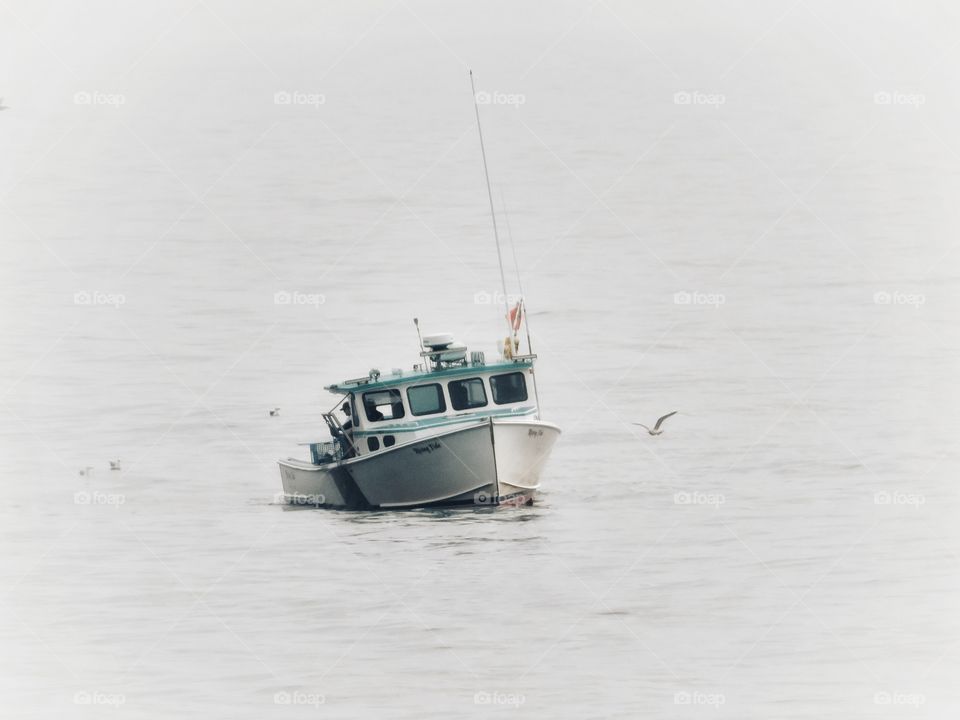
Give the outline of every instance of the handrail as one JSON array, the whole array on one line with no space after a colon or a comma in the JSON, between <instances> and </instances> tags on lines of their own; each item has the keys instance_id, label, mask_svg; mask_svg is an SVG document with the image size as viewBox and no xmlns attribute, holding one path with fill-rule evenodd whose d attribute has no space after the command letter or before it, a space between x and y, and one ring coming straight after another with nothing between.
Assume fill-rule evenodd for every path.
<instances>
[{"instance_id":1,"label":"handrail","mask_svg":"<svg viewBox=\"0 0 960 720\"><path fill-rule=\"evenodd\" d=\"M349 447L353 455L358 455L357 449L351 438L345 430L337 417L331 412L321 414L336 441L342 439ZM339 460L347 453L341 452Z\"/></svg>"}]
</instances>

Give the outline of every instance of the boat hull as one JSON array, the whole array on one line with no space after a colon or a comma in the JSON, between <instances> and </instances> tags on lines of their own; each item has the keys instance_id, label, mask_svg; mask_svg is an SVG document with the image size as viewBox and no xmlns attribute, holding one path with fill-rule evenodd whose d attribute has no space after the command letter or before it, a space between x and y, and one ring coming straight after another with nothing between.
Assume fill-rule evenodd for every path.
<instances>
[{"instance_id":1,"label":"boat hull","mask_svg":"<svg viewBox=\"0 0 960 720\"><path fill-rule=\"evenodd\" d=\"M409 508L436 505L474 504L479 505L526 504L532 501L540 485L540 476L560 432L558 426L535 420L487 420L400 445L382 452L322 466L292 461L280 461L284 492L287 502L349 508Z\"/></svg>"},{"instance_id":2,"label":"boat hull","mask_svg":"<svg viewBox=\"0 0 960 720\"><path fill-rule=\"evenodd\" d=\"M504 421L493 422L499 496L508 498L516 494L536 493L540 486L541 475L561 431L556 425L539 421Z\"/></svg>"},{"instance_id":3,"label":"boat hull","mask_svg":"<svg viewBox=\"0 0 960 720\"><path fill-rule=\"evenodd\" d=\"M363 509L367 503L363 497L359 496L352 479L335 464L319 466L291 459L279 462L283 492L283 501L288 504Z\"/></svg>"}]
</instances>

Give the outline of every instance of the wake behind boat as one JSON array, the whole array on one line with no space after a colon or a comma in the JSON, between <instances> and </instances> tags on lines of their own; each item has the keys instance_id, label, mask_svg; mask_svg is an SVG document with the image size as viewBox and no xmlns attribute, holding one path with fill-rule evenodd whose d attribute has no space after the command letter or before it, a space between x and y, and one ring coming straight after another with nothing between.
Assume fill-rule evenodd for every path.
<instances>
[{"instance_id":1,"label":"wake behind boat","mask_svg":"<svg viewBox=\"0 0 960 720\"><path fill-rule=\"evenodd\" d=\"M466 504L531 504L540 485L541 472L561 431L555 424L541 421L533 387L535 355L504 356L488 366L481 352L467 353L467 349L445 334L423 338L424 363L407 372L396 371L386 379L374 370L365 377L329 385L326 389L339 396L340 414L333 410L323 415L334 441L309 443L310 461L291 459L279 461L286 502L354 509L415 507Z\"/></svg>"}]
</instances>

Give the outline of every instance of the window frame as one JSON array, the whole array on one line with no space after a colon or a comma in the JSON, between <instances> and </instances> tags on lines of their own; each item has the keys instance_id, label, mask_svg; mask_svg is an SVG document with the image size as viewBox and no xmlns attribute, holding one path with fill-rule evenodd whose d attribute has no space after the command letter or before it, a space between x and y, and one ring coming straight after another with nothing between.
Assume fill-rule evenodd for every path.
<instances>
[{"instance_id":1,"label":"window frame","mask_svg":"<svg viewBox=\"0 0 960 720\"><path fill-rule=\"evenodd\" d=\"M498 374L489 376L491 392L494 404L501 405L510 404L520 402L526 402L529 398L529 392L527 388L526 377L526 373L519 371L513 371L511 372ZM500 378L511 376L519 376L521 380L523 389L523 397L520 399L504 400L502 401L497 399L498 393L494 380Z\"/></svg>"},{"instance_id":2,"label":"window frame","mask_svg":"<svg viewBox=\"0 0 960 720\"><path fill-rule=\"evenodd\" d=\"M444 413L447 409L447 405L443 385L438 382L407 386L406 390L407 392L407 400L410 410L412 416L417 417ZM410 396L410 391L416 389L426 387L437 387L440 404L440 409L426 412L414 412L414 404Z\"/></svg>"},{"instance_id":3,"label":"window frame","mask_svg":"<svg viewBox=\"0 0 960 720\"><path fill-rule=\"evenodd\" d=\"M482 376L447 381L447 391L450 397L451 407L454 411L462 411L471 410L488 406L490 404L485 383ZM451 386L454 384L464 384L475 381L479 383L483 393L483 403L479 404L473 404L458 408L454 399L454 393L451 392Z\"/></svg>"},{"instance_id":4,"label":"window frame","mask_svg":"<svg viewBox=\"0 0 960 720\"><path fill-rule=\"evenodd\" d=\"M362 393L361 404L364 410L364 415L365 421L371 423L382 422L390 420L398 420L406 416L406 411L403 401L403 395L397 387L374 390ZM366 396L386 393L393 397L395 395L397 402L383 403L379 405L388 404L395 407L399 404L400 414L389 417L384 416L378 419L370 417L370 408L376 409L378 404L368 405Z\"/></svg>"}]
</instances>

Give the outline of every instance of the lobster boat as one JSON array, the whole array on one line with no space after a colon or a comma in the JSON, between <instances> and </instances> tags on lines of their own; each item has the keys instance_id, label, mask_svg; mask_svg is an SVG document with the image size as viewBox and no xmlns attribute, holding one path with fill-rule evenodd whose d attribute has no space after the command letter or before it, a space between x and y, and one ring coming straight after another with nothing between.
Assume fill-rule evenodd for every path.
<instances>
[{"instance_id":1,"label":"lobster boat","mask_svg":"<svg viewBox=\"0 0 960 720\"><path fill-rule=\"evenodd\" d=\"M528 323L526 354L520 354L518 334L526 309L522 298L506 315L509 333L495 362L487 363L483 352L471 351L447 332L421 337L417 319L421 361L409 371L394 370L388 377L373 369L366 376L326 386L339 399L323 416L332 439L308 443L310 458L279 460L284 502L347 509L407 508L462 504L492 505L533 503L544 468L561 428L541 419ZM506 312L506 282L473 76L470 72L479 137Z\"/></svg>"},{"instance_id":2,"label":"lobster boat","mask_svg":"<svg viewBox=\"0 0 960 720\"><path fill-rule=\"evenodd\" d=\"M279 460L285 502L349 509L402 508L466 504L475 505L532 504L549 454L561 431L558 426L540 419L535 389L534 355L504 355L488 365L482 352L470 352L446 333L423 337L422 362L409 371L394 370L387 378L374 369L367 376L333 384L324 388L339 397L333 409L322 415L333 440L309 443L310 458Z\"/></svg>"}]
</instances>

